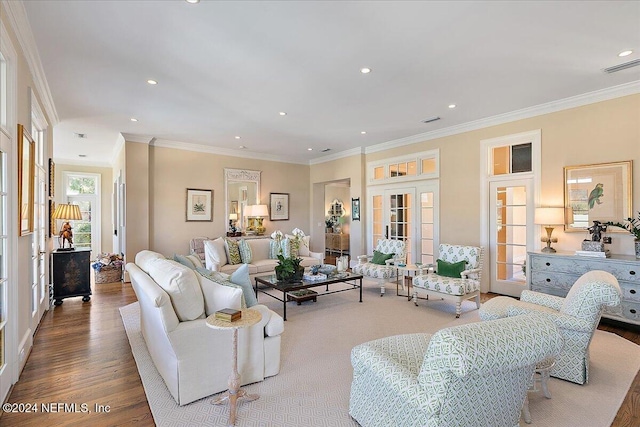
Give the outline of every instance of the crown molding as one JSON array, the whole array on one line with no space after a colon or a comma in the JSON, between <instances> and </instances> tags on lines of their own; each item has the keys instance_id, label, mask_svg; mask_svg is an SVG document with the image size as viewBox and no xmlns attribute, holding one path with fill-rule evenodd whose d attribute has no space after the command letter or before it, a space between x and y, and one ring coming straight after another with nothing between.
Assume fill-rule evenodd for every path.
<instances>
[{"instance_id":1,"label":"crown molding","mask_svg":"<svg viewBox=\"0 0 640 427\"><path fill-rule=\"evenodd\" d=\"M86 166L99 167L112 168L113 164L109 162L73 159L71 158L54 157L53 160L57 165L61 164L75 166Z\"/></svg>"},{"instance_id":2,"label":"crown molding","mask_svg":"<svg viewBox=\"0 0 640 427\"><path fill-rule=\"evenodd\" d=\"M22 1L10 1L2 0L4 6L7 14L9 24L16 35L34 82L35 88L42 102L45 111L50 122L51 127L55 126L59 123L59 119L52 96L40 58L33 34Z\"/></svg>"},{"instance_id":3,"label":"crown molding","mask_svg":"<svg viewBox=\"0 0 640 427\"><path fill-rule=\"evenodd\" d=\"M283 157L261 153L256 153L243 150L228 149L199 144L160 139L156 139L150 144L157 147L158 147L207 153L235 157L246 158L296 164L308 164L305 162L297 161Z\"/></svg>"},{"instance_id":4,"label":"crown molding","mask_svg":"<svg viewBox=\"0 0 640 427\"><path fill-rule=\"evenodd\" d=\"M370 146L365 149L365 153L373 153L416 143L454 135L497 125L547 114L630 95L640 93L640 80L563 99L481 119L437 130L402 138Z\"/></svg>"},{"instance_id":5,"label":"crown molding","mask_svg":"<svg viewBox=\"0 0 640 427\"><path fill-rule=\"evenodd\" d=\"M325 156L315 159L310 160L308 163L310 165L319 164L344 158L349 157L356 155L360 155L365 153L365 147L357 147L355 148L339 152Z\"/></svg>"},{"instance_id":6,"label":"crown molding","mask_svg":"<svg viewBox=\"0 0 640 427\"><path fill-rule=\"evenodd\" d=\"M124 139L123 144L126 140L126 142L130 142L141 143L151 145L155 139L154 137L146 135L139 135L127 133L121 133L121 134Z\"/></svg>"}]
</instances>

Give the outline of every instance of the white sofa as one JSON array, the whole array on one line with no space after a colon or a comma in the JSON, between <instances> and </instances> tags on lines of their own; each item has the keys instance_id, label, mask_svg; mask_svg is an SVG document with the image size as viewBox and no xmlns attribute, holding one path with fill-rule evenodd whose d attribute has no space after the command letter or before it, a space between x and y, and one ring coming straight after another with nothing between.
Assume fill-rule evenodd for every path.
<instances>
[{"instance_id":1,"label":"white sofa","mask_svg":"<svg viewBox=\"0 0 640 427\"><path fill-rule=\"evenodd\" d=\"M142 251L135 256L135 263L128 263L126 267L140 305L140 320L141 330L151 357L171 394L180 406L213 394L224 391L228 388L228 378L232 370L232 332L212 329L206 326L205 317L222 308L242 308L242 289L217 283L174 261L165 259L163 255L150 251ZM243 384L253 383L277 374L280 368L280 358L281 334L284 329L283 318L263 305L250 307L262 313L262 320L252 327L239 330L238 338L238 369Z\"/></svg>"},{"instance_id":2,"label":"white sofa","mask_svg":"<svg viewBox=\"0 0 640 427\"><path fill-rule=\"evenodd\" d=\"M192 239L190 246L192 254L199 256L203 261L207 269L230 274L239 268L243 263L235 264L231 264L229 258L228 253L225 249L223 238L213 239L203 239L201 244L195 240L203 238ZM250 275L273 273L274 269L278 262L277 258L269 258L270 247L272 239L266 238L255 238L245 240L251 248L251 262L247 263ZM308 240L307 243L300 245L299 256L302 260L301 265L307 267L323 263L324 257L323 253L311 252L308 247Z\"/></svg>"}]
</instances>

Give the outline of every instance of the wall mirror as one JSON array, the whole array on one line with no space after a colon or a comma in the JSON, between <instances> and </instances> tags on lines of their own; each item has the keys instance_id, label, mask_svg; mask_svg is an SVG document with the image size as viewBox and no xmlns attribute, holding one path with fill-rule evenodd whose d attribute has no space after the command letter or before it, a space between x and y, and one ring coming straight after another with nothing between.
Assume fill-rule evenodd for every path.
<instances>
[{"instance_id":1,"label":"wall mirror","mask_svg":"<svg viewBox=\"0 0 640 427\"><path fill-rule=\"evenodd\" d=\"M245 231L247 224L245 214L247 206L260 204L260 181L261 171L225 168L225 219L227 222L227 230L230 230L231 226L235 226L238 231Z\"/></svg>"}]
</instances>

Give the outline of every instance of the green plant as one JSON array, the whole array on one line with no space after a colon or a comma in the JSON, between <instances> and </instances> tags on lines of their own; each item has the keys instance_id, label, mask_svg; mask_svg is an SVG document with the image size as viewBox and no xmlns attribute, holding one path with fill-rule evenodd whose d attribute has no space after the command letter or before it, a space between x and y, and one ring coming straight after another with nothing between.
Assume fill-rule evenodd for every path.
<instances>
[{"instance_id":1,"label":"green plant","mask_svg":"<svg viewBox=\"0 0 640 427\"><path fill-rule=\"evenodd\" d=\"M286 259L283 255L278 255L278 263L275 268L276 276L279 281L291 281L295 279L300 274L301 268L300 264L303 260L301 258L293 257L288 257Z\"/></svg>"},{"instance_id":2,"label":"green plant","mask_svg":"<svg viewBox=\"0 0 640 427\"><path fill-rule=\"evenodd\" d=\"M333 227L333 221L329 218L328 217L325 221L326 227L329 228Z\"/></svg>"},{"instance_id":3,"label":"green plant","mask_svg":"<svg viewBox=\"0 0 640 427\"><path fill-rule=\"evenodd\" d=\"M640 240L640 210L638 213L638 217L634 219L635 218L627 218L623 223L617 222L607 222L606 225L614 226L619 227L625 229L635 236L635 240Z\"/></svg>"}]
</instances>

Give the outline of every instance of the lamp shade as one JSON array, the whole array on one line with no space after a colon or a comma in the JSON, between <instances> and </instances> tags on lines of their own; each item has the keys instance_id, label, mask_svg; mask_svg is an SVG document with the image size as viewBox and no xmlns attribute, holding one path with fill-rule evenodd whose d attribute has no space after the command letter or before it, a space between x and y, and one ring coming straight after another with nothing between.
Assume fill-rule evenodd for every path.
<instances>
[{"instance_id":1,"label":"lamp shade","mask_svg":"<svg viewBox=\"0 0 640 427\"><path fill-rule=\"evenodd\" d=\"M244 209L243 214L245 217L249 217L254 216L253 213L254 205L246 205Z\"/></svg>"},{"instance_id":2,"label":"lamp shade","mask_svg":"<svg viewBox=\"0 0 640 427\"><path fill-rule=\"evenodd\" d=\"M254 209L252 213L252 216L261 217L267 217L269 214L267 205L261 204L263 205L254 205Z\"/></svg>"},{"instance_id":3,"label":"lamp shade","mask_svg":"<svg viewBox=\"0 0 640 427\"><path fill-rule=\"evenodd\" d=\"M535 214L534 223L541 225L557 225L564 224L564 207L541 207L535 209Z\"/></svg>"},{"instance_id":4,"label":"lamp shade","mask_svg":"<svg viewBox=\"0 0 640 427\"><path fill-rule=\"evenodd\" d=\"M69 220L82 220L82 215L79 206L74 204L61 204L56 207L53 215L54 219Z\"/></svg>"},{"instance_id":5,"label":"lamp shade","mask_svg":"<svg viewBox=\"0 0 640 427\"><path fill-rule=\"evenodd\" d=\"M232 213L230 214L229 215L229 220L237 220L238 218L238 217L237 213Z\"/></svg>"}]
</instances>

